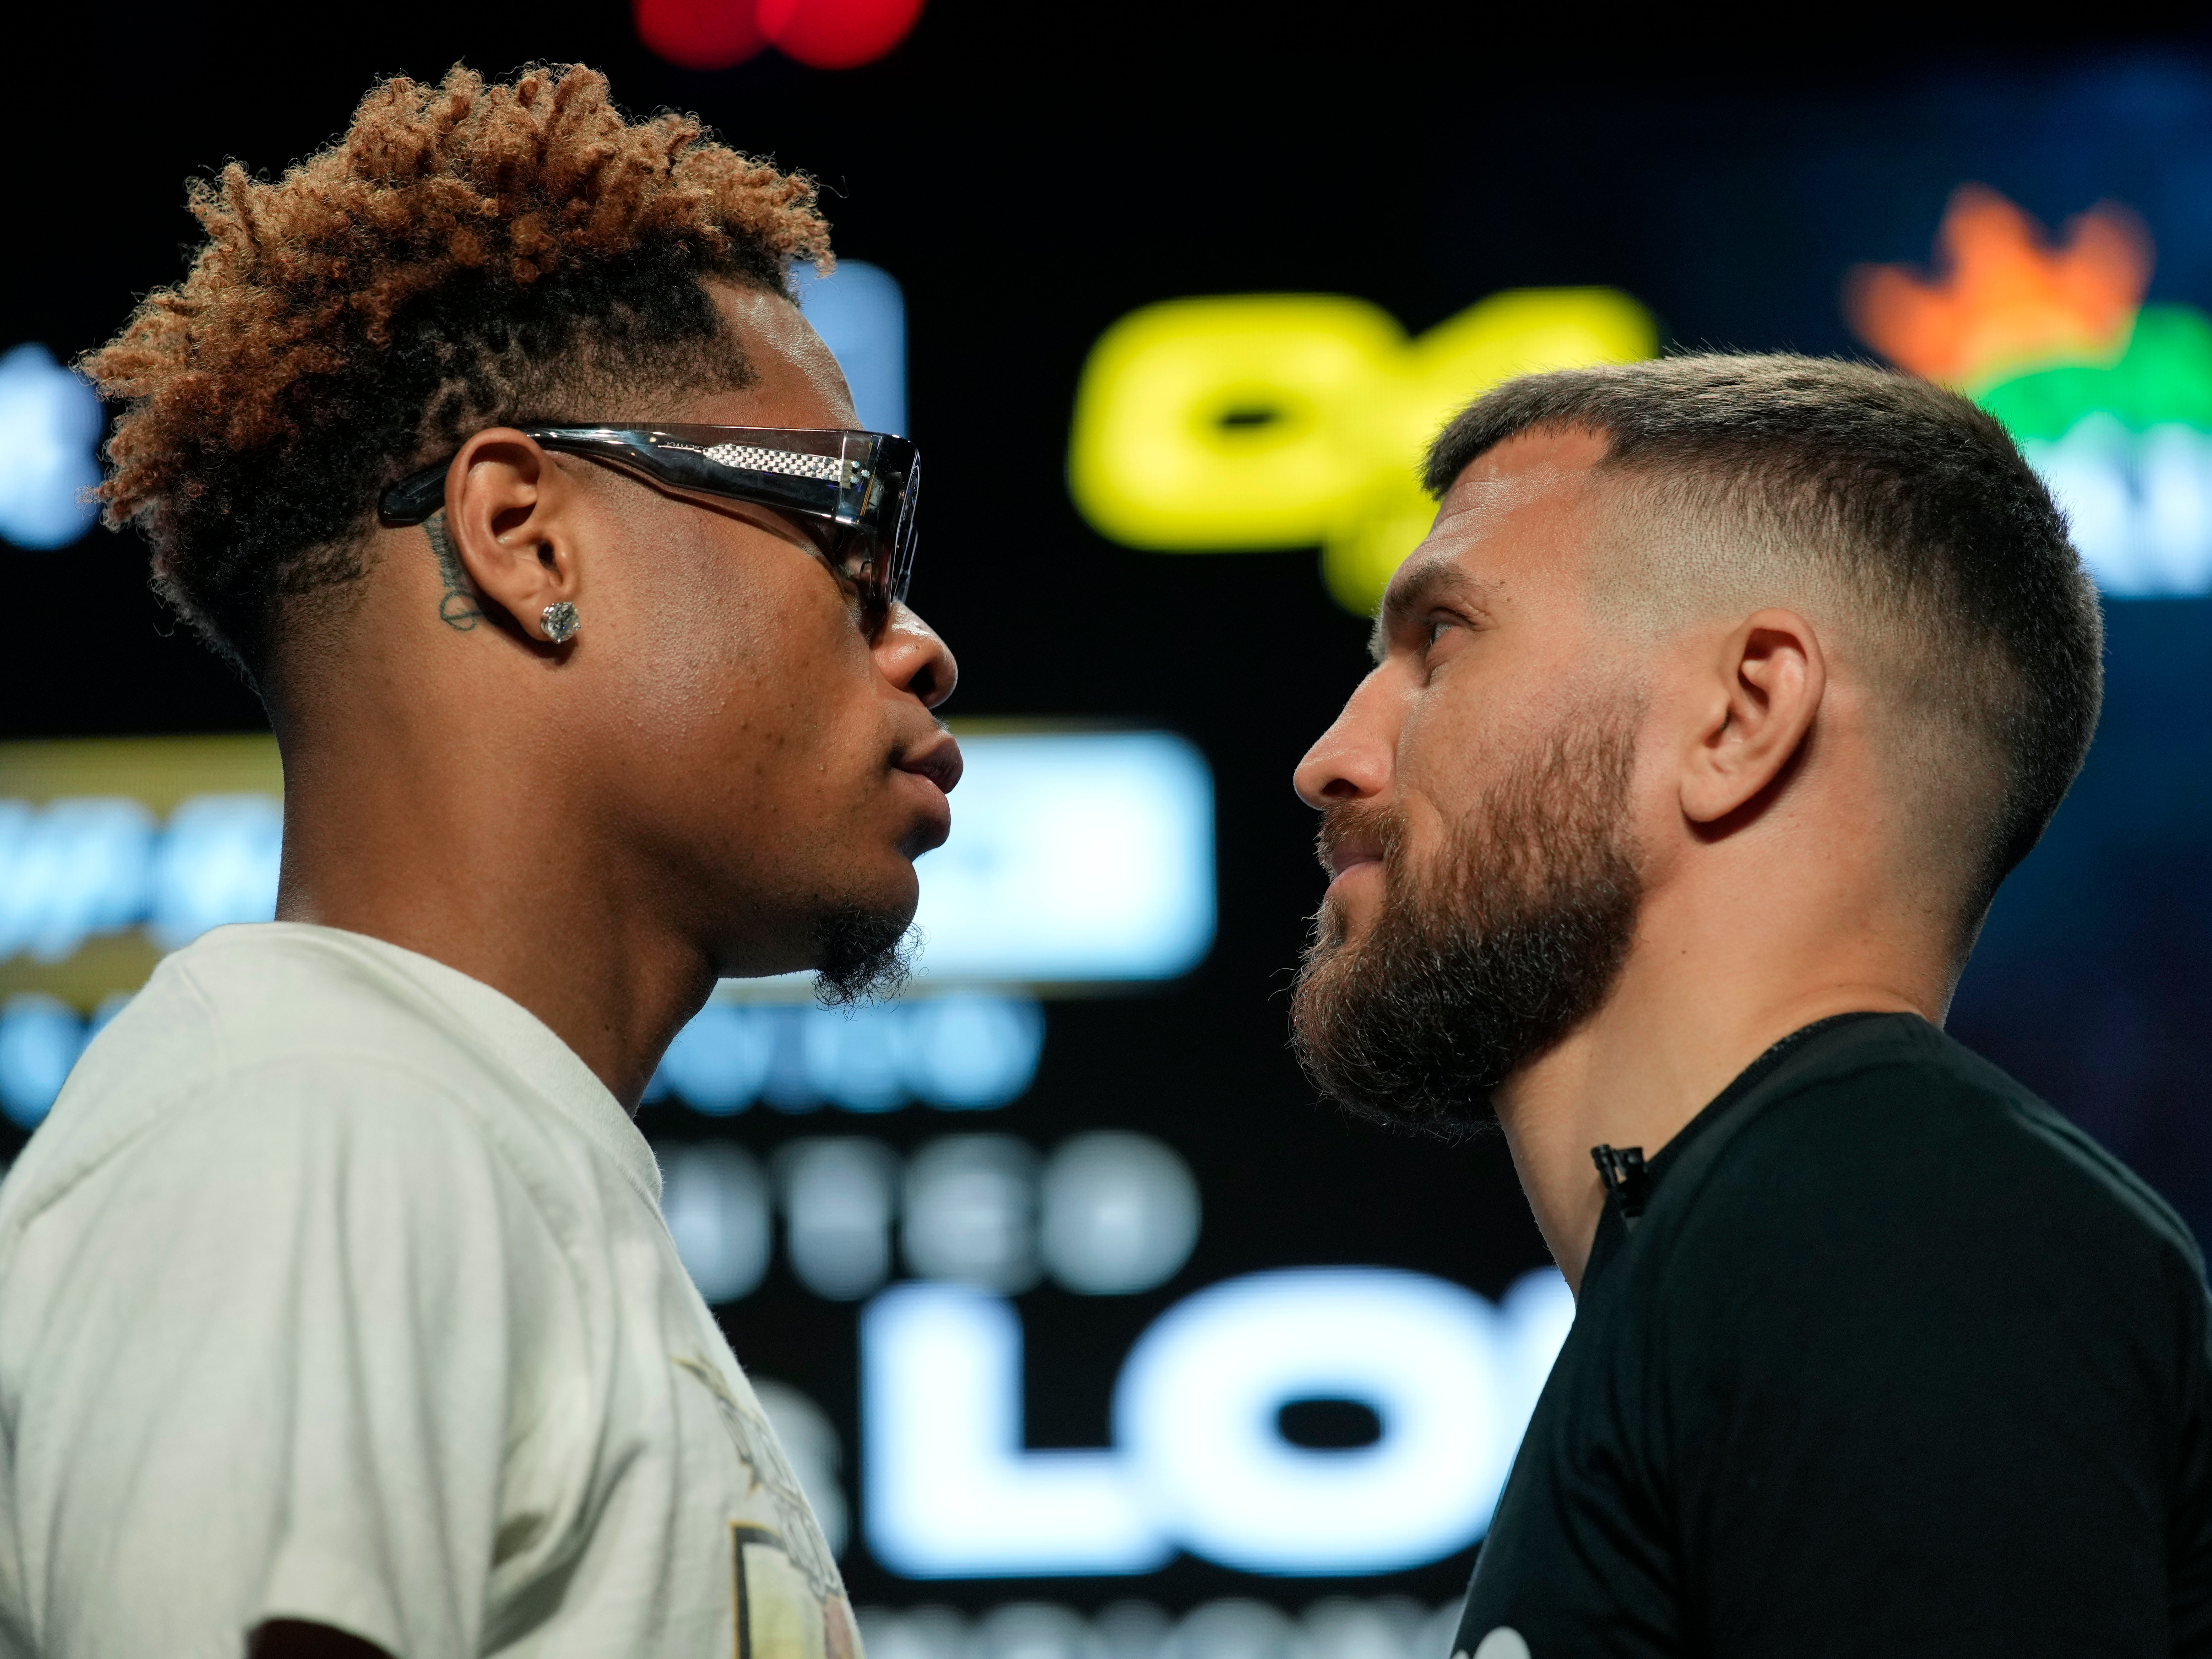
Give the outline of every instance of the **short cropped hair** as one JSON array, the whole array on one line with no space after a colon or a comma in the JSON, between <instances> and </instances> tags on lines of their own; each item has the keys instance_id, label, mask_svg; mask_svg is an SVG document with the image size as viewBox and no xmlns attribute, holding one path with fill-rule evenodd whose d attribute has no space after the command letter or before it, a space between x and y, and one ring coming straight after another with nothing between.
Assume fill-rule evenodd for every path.
<instances>
[{"instance_id":1,"label":"short cropped hair","mask_svg":"<svg viewBox=\"0 0 2212 1659\"><path fill-rule=\"evenodd\" d=\"M1920 759L1924 777L1973 780L1978 799L1946 815L1972 836L1961 921L1970 939L2001 881L2036 844L2080 769L2096 726L2102 691L2102 623L2096 595L2051 495L1999 422L1970 401L1933 384L1860 363L1796 356L1705 354L1522 377L1476 400L1431 445L1423 482L1439 498L1474 459L1515 435L1541 428L1584 430L1608 442L1599 469L1627 483L1630 495L1728 534L1735 560L1814 570L1848 596L1863 631L1887 636L1875 658L1896 672L1876 695L1917 703L1917 726L1936 731L1949 752Z\"/></svg>"},{"instance_id":2,"label":"short cropped hair","mask_svg":"<svg viewBox=\"0 0 2212 1659\"><path fill-rule=\"evenodd\" d=\"M137 524L152 543L154 586L216 649L258 679L286 601L359 578L379 489L487 426L602 419L623 395L743 386L750 373L702 278L787 292L793 259L828 260L827 234L811 181L724 148L694 118L669 113L633 125L613 106L603 76L576 65L531 69L499 85L458 66L434 88L397 77L371 88L341 139L269 182L235 165L188 186L190 205L207 234L182 283L149 295L121 334L79 365L107 398L125 403L107 448L112 468L100 490L110 526Z\"/></svg>"}]
</instances>

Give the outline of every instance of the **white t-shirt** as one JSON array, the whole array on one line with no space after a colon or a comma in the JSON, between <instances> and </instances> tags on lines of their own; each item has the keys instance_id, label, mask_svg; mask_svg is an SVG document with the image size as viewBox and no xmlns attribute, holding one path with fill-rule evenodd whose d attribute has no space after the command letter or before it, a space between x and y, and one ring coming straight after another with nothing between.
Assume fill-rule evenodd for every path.
<instances>
[{"instance_id":1,"label":"white t-shirt","mask_svg":"<svg viewBox=\"0 0 2212 1659\"><path fill-rule=\"evenodd\" d=\"M834 1561L747 1382L677 1256L659 1210L658 1167L629 1116L571 1049L515 1002L449 968L380 941L323 927L274 924L221 928L172 957L92 1046L0 1191L0 1652L64 1659L241 1658L249 1632L270 1618L307 1619L359 1635L402 1659L484 1654L749 1659L854 1659L859 1644Z\"/></svg>"}]
</instances>

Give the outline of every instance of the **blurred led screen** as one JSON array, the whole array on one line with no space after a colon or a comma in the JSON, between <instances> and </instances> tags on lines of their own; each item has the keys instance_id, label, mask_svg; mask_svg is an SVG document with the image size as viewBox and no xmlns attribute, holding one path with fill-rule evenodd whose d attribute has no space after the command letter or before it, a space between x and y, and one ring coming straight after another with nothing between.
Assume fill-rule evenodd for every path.
<instances>
[{"instance_id":1,"label":"blurred led screen","mask_svg":"<svg viewBox=\"0 0 2212 1659\"><path fill-rule=\"evenodd\" d=\"M802 265L792 273L802 310L844 370L860 425L865 429L904 434L908 430L906 400L906 327L903 295L895 277L877 266L857 261L842 262L827 278Z\"/></svg>"},{"instance_id":2,"label":"blurred led screen","mask_svg":"<svg viewBox=\"0 0 2212 1659\"><path fill-rule=\"evenodd\" d=\"M957 792L952 837L918 863L923 891L915 921L923 939L918 968L923 978L1084 981L1169 978L1194 968L1211 943L1214 929L1212 782L1205 761L1188 742L1162 732L1066 735L1016 733L963 738L967 767Z\"/></svg>"}]
</instances>

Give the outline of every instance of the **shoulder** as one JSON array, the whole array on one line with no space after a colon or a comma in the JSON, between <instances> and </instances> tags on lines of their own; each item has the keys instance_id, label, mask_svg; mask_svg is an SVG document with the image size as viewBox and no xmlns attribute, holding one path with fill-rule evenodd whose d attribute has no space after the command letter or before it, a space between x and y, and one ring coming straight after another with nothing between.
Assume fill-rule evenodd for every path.
<instances>
[{"instance_id":1,"label":"shoulder","mask_svg":"<svg viewBox=\"0 0 2212 1659\"><path fill-rule=\"evenodd\" d=\"M2207 1303L2202 1258L2185 1224L2136 1176L2014 1080L1923 1022L1904 1018L1859 1022L1776 1068L1662 1182L1628 1255L1641 1299L1662 1308L1680 1354L1760 1352L1785 1370L1810 1365L1898 1376L1939 1362L1996 1377L2067 1367L2106 1372L2122 1394L2170 1397L2203 1366Z\"/></svg>"},{"instance_id":2,"label":"shoulder","mask_svg":"<svg viewBox=\"0 0 2212 1659\"><path fill-rule=\"evenodd\" d=\"M2202 1279L2202 1257L2185 1224L2137 1176L2017 1081L1924 1021L1904 1016L1856 1022L1788 1059L1750 1093L1705 1149L1693 1148L1682 1170L1686 1231L1765 1225L1836 1231L1863 1245L1886 1239L1929 1247L1978 1230L2009 1249L2033 1247L2033 1255L2088 1246L2129 1254L2173 1255Z\"/></svg>"},{"instance_id":3,"label":"shoulder","mask_svg":"<svg viewBox=\"0 0 2212 1659\"><path fill-rule=\"evenodd\" d=\"M512 1090L451 1013L375 954L328 930L275 925L222 929L171 957L90 1046L0 1193L0 1262L5 1262L23 1226L96 1176L154 1190L190 1182L216 1191L260 1183L297 1188L318 1165L343 1170L351 1183L391 1178L425 1194L489 1174L486 1098Z\"/></svg>"},{"instance_id":4,"label":"shoulder","mask_svg":"<svg viewBox=\"0 0 2212 1659\"><path fill-rule=\"evenodd\" d=\"M1783 1651L1809 1631L1875 1631L1884 1650L2150 1650L2107 1636L2148 1626L2164 1642L2170 1559L2206 1487L2206 1298L2197 1254L2185 1228L2140 1182L2016 1082L1921 1021L1881 1016L1815 1030L1754 1073L1746 1091L1666 1153L1643 1218L1588 1285L1576 1322L1586 1357L1576 1374L1571 1479L1620 1477L1607 1514L1650 1518L1654 1558L1679 1575L1715 1649Z\"/></svg>"},{"instance_id":5,"label":"shoulder","mask_svg":"<svg viewBox=\"0 0 2212 1659\"><path fill-rule=\"evenodd\" d=\"M464 1020L421 980L395 965L405 952L331 928L276 923L221 927L163 960L149 981L88 1048L55 1109L62 1116L73 1101L175 1092L280 1060L323 1057L368 1066L472 1064L481 1054Z\"/></svg>"},{"instance_id":6,"label":"shoulder","mask_svg":"<svg viewBox=\"0 0 2212 1659\"><path fill-rule=\"evenodd\" d=\"M206 1059L228 1066L257 1065L276 1058L329 1054L365 1061L474 1063L481 1051L450 1000L398 965L412 954L335 929L280 923L216 929L165 961L146 989L115 1022L139 1048L149 1047L152 1020L166 1021L160 1036L184 1036ZM142 1007L149 1026L132 1030Z\"/></svg>"}]
</instances>

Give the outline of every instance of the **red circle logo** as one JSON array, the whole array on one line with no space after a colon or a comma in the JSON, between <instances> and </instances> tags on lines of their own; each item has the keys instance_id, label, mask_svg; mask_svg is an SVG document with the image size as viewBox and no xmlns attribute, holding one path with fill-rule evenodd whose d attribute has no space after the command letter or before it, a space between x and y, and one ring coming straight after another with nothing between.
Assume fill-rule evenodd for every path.
<instances>
[{"instance_id":1,"label":"red circle logo","mask_svg":"<svg viewBox=\"0 0 2212 1659\"><path fill-rule=\"evenodd\" d=\"M878 59L904 39L917 20L925 0L634 0L634 16L640 40L654 54L681 67L708 70L731 68L772 45L799 62L820 69L849 69Z\"/></svg>"}]
</instances>

